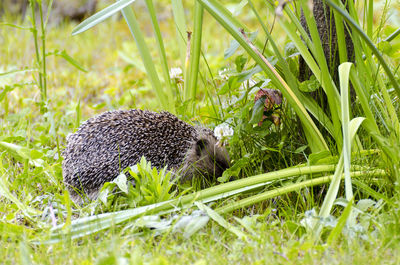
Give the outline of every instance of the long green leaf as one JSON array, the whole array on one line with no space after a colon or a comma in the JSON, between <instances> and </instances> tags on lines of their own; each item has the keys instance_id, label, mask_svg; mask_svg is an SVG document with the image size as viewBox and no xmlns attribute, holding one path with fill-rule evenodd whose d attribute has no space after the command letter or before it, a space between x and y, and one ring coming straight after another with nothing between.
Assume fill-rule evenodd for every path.
<instances>
[{"instance_id":1,"label":"long green leaf","mask_svg":"<svg viewBox=\"0 0 400 265\"><path fill-rule=\"evenodd\" d=\"M380 135L380 132L377 124L375 120L375 117L369 105L368 93L367 92L366 88L363 86L359 77L357 74L355 67L352 67L350 71L350 78L354 89L357 95L365 116L367 120L364 124L365 126L368 122L368 125L371 125L371 130L376 134Z\"/></svg>"},{"instance_id":2,"label":"long green leaf","mask_svg":"<svg viewBox=\"0 0 400 265\"><path fill-rule=\"evenodd\" d=\"M389 42L396 38L400 33L400 28L399 28L395 31L389 36L383 41L385 41Z\"/></svg>"},{"instance_id":3,"label":"long green leaf","mask_svg":"<svg viewBox=\"0 0 400 265\"><path fill-rule=\"evenodd\" d=\"M44 155L42 153L36 150L6 142L0 142L0 149L2 149L6 151L17 160L21 162L23 162L27 161L32 165L38 167L43 167L43 160L40 158Z\"/></svg>"},{"instance_id":4,"label":"long green leaf","mask_svg":"<svg viewBox=\"0 0 400 265\"><path fill-rule=\"evenodd\" d=\"M198 2L195 2L194 13L194 24L193 35L191 41L192 45L190 58L189 65L189 80L185 80L185 84L188 81L189 85L184 87L188 90L185 91L186 99L190 99L192 103L195 99L197 87L197 83L199 71L199 63L201 51L202 34L203 14L204 13L203 8Z\"/></svg>"},{"instance_id":5,"label":"long green leaf","mask_svg":"<svg viewBox=\"0 0 400 265\"><path fill-rule=\"evenodd\" d=\"M363 182L355 179L354 178L353 182L357 187L361 189L368 194L373 197L377 200L382 200L391 207L396 207L396 204L392 201L394 200L390 199L382 193L376 191L372 188Z\"/></svg>"},{"instance_id":6,"label":"long green leaf","mask_svg":"<svg viewBox=\"0 0 400 265\"><path fill-rule=\"evenodd\" d=\"M166 92L168 100L168 104L170 107L170 111L175 114L175 103L173 95L173 91L171 79L169 74L169 70L166 53L165 50L160 28L157 20L156 13L152 0L144 0L146 1L147 9L148 9L156 39L158 50L159 51L162 70L166 86Z\"/></svg>"},{"instance_id":7,"label":"long green leaf","mask_svg":"<svg viewBox=\"0 0 400 265\"><path fill-rule=\"evenodd\" d=\"M324 183L328 183L332 178L332 176L327 177L322 177L301 182L283 187L278 188L253 196L249 197L222 207L215 210L221 214L225 214L241 208L249 206L266 200L272 198L298 190L299 190L305 187L310 187L315 185L319 185Z\"/></svg>"},{"instance_id":8,"label":"long green leaf","mask_svg":"<svg viewBox=\"0 0 400 265\"><path fill-rule=\"evenodd\" d=\"M201 203L195 201L195 205L201 210L206 212L209 217L215 221L220 225L237 236L239 238L243 240L247 240L248 236L243 232L239 230L239 229L228 222L219 214L215 211L213 210L209 207Z\"/></svg>"},{"instance_id":9,"label":"long green leaf","mask_svg":"<svg viewBox=\"0 0 400 265\"><path fill-rule=\"evenodd\" d=\"M134 2L136 0L121 0L107 7L88 18L82 22L76 27L72 30L72 35L76 35L85 31L105 20L107 18L118 12L129 5L130 4Z\"/></svg>"},{"instance_id":10,"label":"long green leaf","mask_svg":"<svg viewBox=\"0 0 400 265\"><path fill-rule=\"evenodd\" d=\"M350 71L352 64L347 62L339 65L339 74L341 94L341 101L342 123L343 145L344 168L345 182L346 198L349 202L352 199L353 195L350 175L351 157L351 147L349 129L350 110L349 107L349 90L348 88Z\"/></svg>"},{"instance_id":11,"label":"long green leaf","mask_svg":"<svg viewBox=\"0 0 400 265\"><path fill-rule=\"evenodd\" d=\"M15 238L19 238L22 236L26 236L30 238L34 232L34 229L27 227L26 224L17 224L9 223L3 220L1 221L0 222L0 233L2 236L3 243L8 237Z\"/></svg>"},{"instance_id":12,"label":"long green leaf","mask_svg":"<svg viewBox=\"0 0 400 265\"><path fill-rule=\"evenodd\" d=\"M134 13L130 7L125 7L127 8L122 9L122 13L136 42L137 46L147 73L153 88L154 88L158 99L163 109L168 110L173 112L173 106L170 106L164 92L153 62L152 57L144 39L144 36L141 30Z\"/></svg>"},{"instance_id":13,"label":"long green leaf","mask_svg":"<svg viewBox=\"0 0 400 265\"><path fill-rule=\"evenodd\" d=\"M331 232L327 240L328 245L332 245L335 241L336 242L342 232L343 229L350 215L352 209L353 203L353 199L349 201L349 202L342 213L339 219L338 218L338 222L334 229Z\"/></svg>"},{"instance_id":14,"label":"long green leaf","mask_svg":"<svg viewBox=\"0 0 400 265\"><path fill-rule=\"evenodd\" d=\"M337 48L339 55L340 63L343 63L348 61L347 47L346 42L344 27L344 25L340 16L340 14L339 16L335 10L334 13L334 18L336 30L337 42L337 46L339 47L329 47L335 52L334 48Z\"/></svg>"},{"instance_id":15,"label":"long green leaf","mask_svg":"<svg viewBox=\"0 0 400 265\"><path fill-rule=\"evenodd\" d=\"M50 55L52 55L59 56L63 58L68 62L79 70L85 72L87 72L87 70L77 61L73 58L64 50L60 51L56 50L54 52L48 53L47 52L46 57Z\"/></svg>"},{"instance_id":16,"label":"long green leaf","mask_svg":"<svg viewBox=\"0 0 400 265\"><path fill-rule=\"evenodd\" d=\"M176 27L177 36L177 40L180 54L181 63L181 67L182 69L186 69L185 65L186 57L186 39L187 41L186 34L187 30L185 16L184 9L182 4L182 0L171 0L173 14ZM185 77L185 73L183 73L184 75Z\"/></svg>"},{"instance_id":17,"label":"long green leaf","mask_svg":"<svg viewBox=\"0 0 400 265\"><path fill-rule=\"evenodd\" d=\"M0 73L0 78L7 77L9 75L13 75L19 73L33 72L37 72L39 70L37 69L24 69L20 70L13 70L6 72L4 72Z\"/></svg>"},{"instance_id":18,"label":"long green leaf","mask_svg":"<svg viewBox=\"0 0 400 265\"><path fill-rule=\"evenodd\" d=\"M374 10L373 6L374 2L373 0L368 0L367 13L366 21L367 29L367 33L370 38L373 38L373 34L374 18Z\"/></svg>"},{"instance_id":19,"label":"long green leaf","mask_svg":"<svg viewBox=\"0 0 400 265\"><path fill-rule=\"evenodd\" d=\"M320 211L319 216L324 218L328 217L330 213L338 192L343 171L344 163L343 152L342 152L334 174L328 190L326 194ZM350 143L352 142L355 136L357 131L361 124L366 118L359 117L353 119L349 124L349 133ZM316 235L319 235L321 228L317 222L317 226L314 227L314 231L316 232Z\"/></svg>"}]
</instances>

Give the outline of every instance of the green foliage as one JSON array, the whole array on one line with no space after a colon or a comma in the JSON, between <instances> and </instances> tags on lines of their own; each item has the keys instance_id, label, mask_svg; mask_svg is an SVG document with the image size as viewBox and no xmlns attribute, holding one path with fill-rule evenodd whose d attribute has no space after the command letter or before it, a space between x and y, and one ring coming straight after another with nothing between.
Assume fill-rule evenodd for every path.
<instances>
[{"instance_id":1,"label":"green foliage","mask_svg":"<svg viewBox=\"0 0 400 265\"><path fill-rule=\"evenodd\" d=\"M177 191L172 189L176 180L172 180L172 173L166 169L166 167L158 171L156 168L151 166L151 162L142 157L138 164L129 168L122 173L112 182L104 184L99 196L100 200L109 207L116 205L122 208L133 208L170 200L175 197ZM129 173L129 181L127 178L126 173ZM116 188L117 190L113 192Z\"/></svg>"},{"instance_id":2,"label":"green foliage","mask_svg":"<svg viewBox=\"0 0 400 265\"><path fill-rule=\"evenodd\" d=\"M364 113L353 114L349 108L348 85L350 79L362 101L369 99L363 95L369 93L367 89L374 81L359 73L353 75L351 71L358 72L363 71L367 68L377 70L376 65L371 56L375 55L378 61L382 66L396 92L398 85L394 78L394 74L376 47L357 23L356 13L353 4L349 3L350 16L343 7L339 8L331 0L327 3L335 10L334 14L337 25L337 30L340 58L343 63L347 59L342 22L343 18L349 23L353 33L352 39L356 55L356 66L350 71L350 64L343 64L342 70L339 67L341 98L329 70L324 53L324 48L321 42L316 22L306 1L299 1L309 30L310 36L303 30L298 19L288 4L284 7L285 15L278 20L292 42L311 69L314 75L314 79L300 85L295 79L288 63L281 54L272 36L252 2L248 2L267 38L270 45L278 59L275 68L282 69L283 77L278 74L271 63L269 63L247 37L245 31L240 31L232 25L242 24L223 6L216 1L205 1L199 0L210 14L225 28L246 52L264 71L267 76L272 80L271 84L282 92L290 105L301 119L307 142L313 153L318 153L324 150L325 139L321 139L320 132L302 109L307 109L325 128L332 136L337 151L331 149L332 153L342 153L320 214L324 218L331 212L333 203L337 196L341 177L344 169L346 184L346 197L349 201L353 196L350 177L351 151L352 139L366 115L366 129L381 149L391 160L391 168L395 169L392 175L397 175L398 152L394 151L398 146L394 142L388 143L381 135L368 103L362 102ZM382 79L377 74L379 89L387 108L380 104L379 111L383 112L384 124L391 124L391 138L398 142L398 119L393 102ZM326 96L329 110L325 114L323 106L317 106L315 101L303 93L316 90L320 85ZM261 117L261 101L256 101L251 118L247 120L250 124ZM361 52L366 49L372 49L368 54L367 61L361 61ZM272 13L277 8L271 3L266 3ZM360 141L353 145L360 150L364 148ZM297 52L291 52L289 46L284 52L290 56ZM349 121L351 115L358 115L349 126ZM235 90L234 83L230 79L229 88ZM234 167L228 173L239 172ZM251 130L247 127L246 133ZM351 134L349 127L353 128ZM296 32L300 32L301 38ZM314 143L320 143L319 147ZM290 88L286 85L290 83Z\"/></svg>"},{"instance_id":3,"label":"green foliage","mask_svg":"<svg viewBox=\"0 0 400 265\"><path fill-rule=\"evenodd\" d=\"M266 96L263 96L256 101L257 93L270 87L270 79L260 73L261 69L257 66L247 68L246 64L247 60L242 55L238 55L234 60L236 65L235 69L226 69L220 72L221 84L217 93L225 98L221 105L224 112L225 122L234 130L234 134L229 140L228 145L233 163L232 167L226 171L220 181L226 181L233 177L245 177L279 169L304 162L302 154L294 154L294 152L299 146L304 139L295 127L290 128L285 126L296 123L296 118L285 104L277 104L273 102L272 107L266 110L265 104ZM274 115L279 118L279 122L275 125L272 117ZM299 143L294 144L287 139L296 139ZM284 161L288 157L288 161Z\"/></svg>"}]
</instances>

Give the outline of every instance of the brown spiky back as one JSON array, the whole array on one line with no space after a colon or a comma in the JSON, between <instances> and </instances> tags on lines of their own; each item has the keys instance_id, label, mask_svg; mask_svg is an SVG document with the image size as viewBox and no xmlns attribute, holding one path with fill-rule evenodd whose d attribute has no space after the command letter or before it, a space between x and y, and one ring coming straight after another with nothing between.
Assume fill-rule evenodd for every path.
<instances>
[{"instance_id":1,"label":"brown spiky back","mask_svg":"<svg viewBox=\"0 0 400 265\"><path fill-rule=\"evenodd\" d=\"M140 110L120 110L106 112L92 118L83 123L77 132L68 137L68 143L64 153L63 169L64 181L70 189L75 188L88 193L98 189L107 181L111 181L118 176L119 172L129 166L136 164L143 155L157 168L161 168L167 165L169 169L179 168L184 160L188 149L196 142L197 133L195 128L167 112L158 113Z\"/></svg>"}]
</instances>

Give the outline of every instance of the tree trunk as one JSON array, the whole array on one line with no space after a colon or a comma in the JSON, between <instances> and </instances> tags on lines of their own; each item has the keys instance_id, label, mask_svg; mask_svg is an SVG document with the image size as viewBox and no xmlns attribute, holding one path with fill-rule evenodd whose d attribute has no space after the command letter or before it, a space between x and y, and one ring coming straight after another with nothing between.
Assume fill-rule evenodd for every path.
<instances>
[{"instance_id":1,"label":"tree trunk","mask_svg":"<svg viewBox=\"0 0 400 265\"><path fill-rule=\"evenodd\" d=\"M337 87L339 82L338 77L338 67L340 62L339 57L336 29L333 14L330 10L329 6L325 4L323 0L313 0L313 14L317 24L318 31L323 48L325 57L332 77ZM312 73L308 66L302 57L299 58L299 80L304 81L309 79ZM354 48L348 29L344 24L345 32L345 37L347 49L348 61L354 61ZM304 15L302 10L301 19L301 24L308 34L310 35Z\"/></svg>"}]
</instances>

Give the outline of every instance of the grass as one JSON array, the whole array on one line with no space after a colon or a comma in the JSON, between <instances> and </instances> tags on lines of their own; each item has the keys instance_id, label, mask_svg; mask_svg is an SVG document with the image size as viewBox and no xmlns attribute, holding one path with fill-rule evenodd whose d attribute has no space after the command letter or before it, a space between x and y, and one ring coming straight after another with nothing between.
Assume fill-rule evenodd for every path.
<instances>
[{"instance_id":1,"label":"grass","mask_svg":"<svg viewBox=\"0 0 400 265\"><path fill-rule=\"evenodd\" d=\"M211 224L188 240L180 234L169 234L165 236L153 236L150 230L139 236L130 234L128 229L125 233L110 230L99 235L86 237L78 242L69 241L51 246L36 246L32 248L22 243L8 243L7 248L3 250L2 258L10 263L23 263L22 259L29 259L28 263L49 264L120 264L126 262L136 264L185 264L189 263L204 264L224 264L231 263L242 264L246 263L257 264L332 264L355 263L364 264L370 262L377 264L399 264L399 245L395 244L390 247L382 245L382 241L373 239L339 243L330 247L316 246L293 233L289 222L282 223L267 216L254 217L248 221L259 236L244 242L216 224ZM28 252L24 252L24 248L28 248Z\"/></svg>"},{"instance_id":2,"label":"grass","mask_svg":"<svg viewBox=\"0 0 400 265\"><path fill-rule=\"evenodd\" d=\"M211 208L197 205L209 214L196 215L196 207L165 214L162 218L157 217L157 212L151 212L145 217L115 224L122 214L108 220L112 223L107 229L72 240L69 223L96 214L108 213L124 209L126 201L122 200L104 205L99 201L79 207L71 204L62 181L61 154L68 134L74 132L84 120L103 111L122 108L140 108L160 110L159 103L139 57L139 52L124 21L114 17L77 36L70 36L76 24L69 22L47 28L46 51L57 55L63 50L88 72L80 71L62 56L49 55L46 59L46 113L42 113L43 90L38 86L34 40L30 31L5 25L0 25L0 73L26 69L33 70L0 76L0 237L1 243L0 258L4 264L217 264L319 264L368 263L400 264L400 235L398 186L394 185L396 178L386 155L393 151L381 151L379 141L369 135L370 131L381 132L389 146L398 138L390 135L391 125L385 123L394 115L391 109L387 110L378 100L354 108L353 117L362 117L369 108L376 124L359 130L358 137L365 150L351 148L352 155L347 152L346 172L353 174L352 188L355 198L353 202L361 211L346 211L347 201L335 197L344 197L349 188L337 183L338 195L330 198L329 217L320 220L316 213L320 211L328 187L321 186L311 187L309 175L303 174L281 178L278 170L307 163L328 168L331 176L341 156L339 145L334 138L323 136L326 146L319 144L311 152L310 135L321 129L311 124L316 120L304 118L311 128L308 135L303 135L294 109L286 101L274 114L279 114L281 125L277 126L266 119L260 128L248 122L254 119L257 123L252 82L265 83L267 77L262 73L247 74L247 70L253 71L254 61L263 63L250 46L251 33L245 36L236 28L230 28L227 33L214 16L204 11L199 72L194 107L188 113L176 98L177 115L192 123L201 123L213 128L223 120L234 127L234 134L229 141L229 148L234 165L224 177L236 179L276 171L276 176L269 185L206 204ZM165 59L171 67L182 66L182 42L177 45L174 19L160 19L160 27L167 57L158 63L160 42L151 36L151 19L137 16L157 72L165 74ZM284 22L275 24L266 55L283 53L283 48L290 40L290 34L282 36L283 28L292 26ZM284 82L273 80L273 86L285 89L295 89L290 78L290 60L283 55L272 66L285 78ZM261 18L268 12L253 1L254 6L246 5L236 18L254 30L262 28L256 15L251 16L251 10L259 10ZM392 91L382 95L380 91L392 85L385 75L370 93L391 103L394 111L398 111L398 100ZM378 37L388 37L397 27L390 24L381 29L375 24L375 33L368 27L369 36L376 44ZM231 46L229 31L240 38L245 49L240 48L229 58L224 59L224 51ZM398 81L397 67L400 59L397 51L383 54ZM233 182L214 188L232 187L241 182L242 188L262 183L262 176ZM58 224L62 242L50 244L35 244L47 240ZM177 81L172 88L176 96L193 93ZM190 6L186 20L196 13L197 21L202 21L199 6ZM19 18L6 14L3 21L26 26ZM260 32L254 41L256 47L260 47L268 33ZM322 227L320 239L315 240L313 226L317 222ZM172 12L172 7L164 3L156 6L157 15L164 9ZM189 225L176 226L181 216L187 217ZM367 53L367 66L375 64L371 54ZM391 43L394 50L400 42L396 37ZM324 177L325 173L313 173L313 179ZM181 197L190 192L183 188L178 190ZM205 10L211 10L213 1L198 1L209 3ZM328 147L332 153L315 152ZM356 74L350 72L350 80L357 80ZM228 68L227 75L218 74L224 68ZM272 16L264 26L272 24ZM192 71L189 80L195 83ZM221 17L222 25L229 19ZM308 187L295 188L304 184ZM356 69L361 72L359 63ZM192 82L190 88L196 87Z\"/></svg>"}]
</instances>

